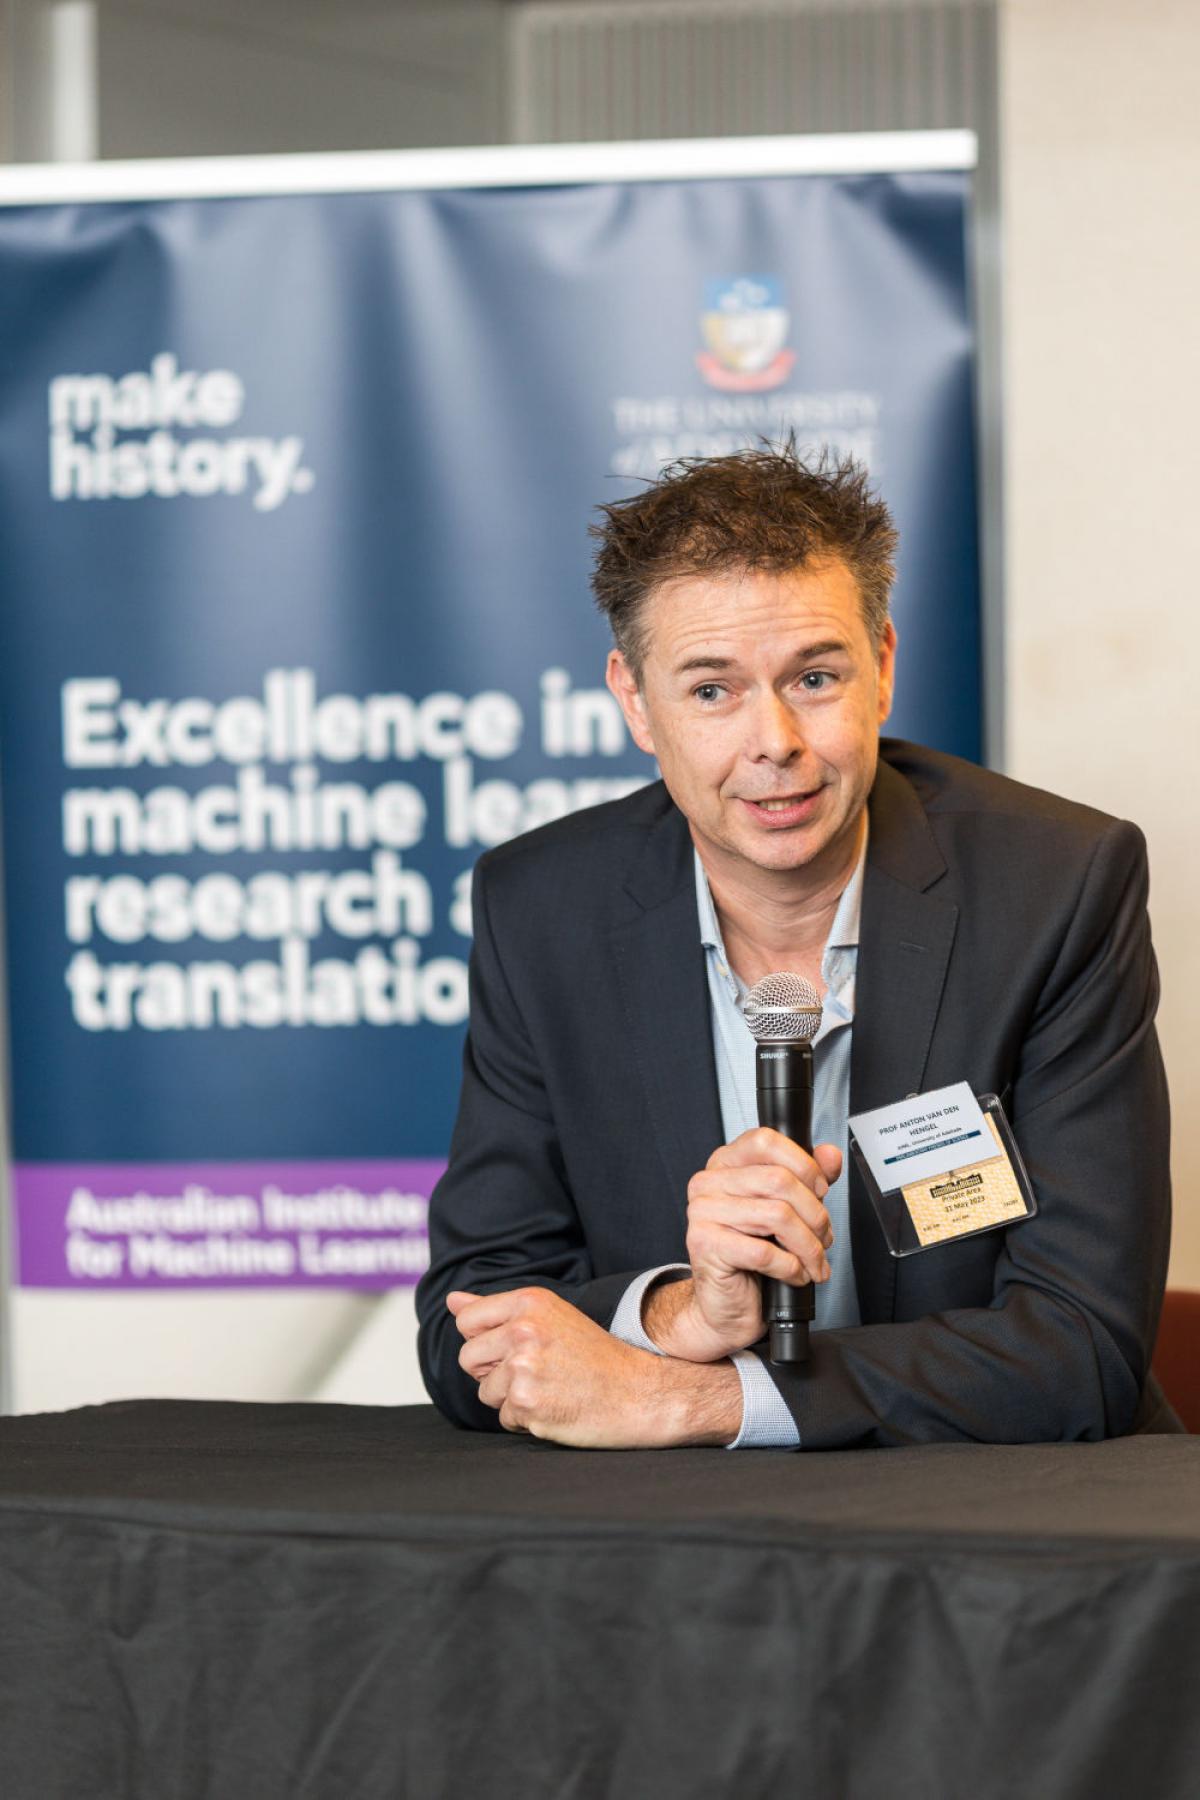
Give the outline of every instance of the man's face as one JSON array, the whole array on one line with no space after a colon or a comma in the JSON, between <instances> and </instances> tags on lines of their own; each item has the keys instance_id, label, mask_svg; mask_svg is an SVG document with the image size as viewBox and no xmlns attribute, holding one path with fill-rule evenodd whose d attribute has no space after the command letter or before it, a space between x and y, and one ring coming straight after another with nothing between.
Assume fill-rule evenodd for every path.
<instances>
[{"instance_id":1,"label":"man's face","mask_svg":"<svg viewBox=\"0 0 1200 1800\"><path fill-rule=\"evenodd\" d=\"M804 885L820 880L850 854L875 773L879 730L891 707L895 637L890 621L877 652L864 625L856 582L843 562L833 559L800 571L678 578L657 588L645 602L648 645L639 686L620 652L610 654L607 679L638 746L657 758L667 790L686 817L709 871L734 876L755 871L804 872Z\"/></svg>"}]
</instances>

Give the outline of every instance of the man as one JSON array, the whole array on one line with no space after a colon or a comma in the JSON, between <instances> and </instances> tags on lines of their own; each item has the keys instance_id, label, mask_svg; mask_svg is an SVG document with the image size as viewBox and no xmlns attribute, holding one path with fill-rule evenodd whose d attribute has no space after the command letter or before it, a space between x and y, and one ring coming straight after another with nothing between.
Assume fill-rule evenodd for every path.
<instances>
[{"instance_id":1,"label":"man","mask_svg":"<svg viewBox=\"0 0 1200 1800\"><path fill-rule=\"evenodd\" d=\"M456 1422L590 1446L761 1445L813 1448L967 1439L1010 1442L1100 1438L1144 1428L1159 1399L1146 1382L1170 1239L1166 1089L1153 1028L1158 985L1147 925L1145 848L1137 828L933 752L878 737L890 708L897 637L887 612L896 538L888 513L851 462L807 467L791 452L764 451L677 465L641 495L605 508L594 586L615 634L607 677L637 745L659 761L661 784L518 839L480 859L475 884L471 1023L450 1166L430 1205L431 1265L418 1293L422 1366L432 1398ZM961 1080L1001 1096L1037 1195L1035 1217L893 1259L857 1170L846 1166L847 1117ZM753 1044L737 1004L756 979L779 969L805 975L822 995L812 1154L754 1123ZM759 1277L818 1284L810 1361L776 1369L765 1360Z\"/></svg>"}]
</instances>

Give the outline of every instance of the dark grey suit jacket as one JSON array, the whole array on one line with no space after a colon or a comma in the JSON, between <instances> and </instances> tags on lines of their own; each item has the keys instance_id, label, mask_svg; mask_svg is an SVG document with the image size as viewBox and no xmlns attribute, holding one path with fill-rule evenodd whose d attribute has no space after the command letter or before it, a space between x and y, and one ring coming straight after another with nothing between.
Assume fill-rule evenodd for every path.
<instances>
[{"instance_id":1,"label":"dark grey suit jacket","mask_svg":"<svg viewBox=\"0 0 1200 1800\"><path fill-rule=\"evenodd\" d=\"M852 1113L959 1080L1002 1097L1036 1192L1040 1212L1023 1223L892 1259L856 1169L848 1197L861 1326L815 1333L807 1366L771 1370L808 1448L955 1440L1008 1442L1098 1439L1139 1429L1169 1245L1168 1100L1153 1024L1158 988L1147 917L1145 845L1136 827L911 744L885 739L870 808L851 1066ZM461 1340L442 1302L452 1287L484 1292L531 1284L548 1285L606 1327L627 1284L642 1269L685 1259L686 1185L723 1139L688 829L661 784L517 839L480 859L475 888L470 1032L449 1169L430 1203L431 1266L418 1291L421 1363L432 1399L461 1425L499 1428L456 1362Z\"/></svg>"}]
</instances>

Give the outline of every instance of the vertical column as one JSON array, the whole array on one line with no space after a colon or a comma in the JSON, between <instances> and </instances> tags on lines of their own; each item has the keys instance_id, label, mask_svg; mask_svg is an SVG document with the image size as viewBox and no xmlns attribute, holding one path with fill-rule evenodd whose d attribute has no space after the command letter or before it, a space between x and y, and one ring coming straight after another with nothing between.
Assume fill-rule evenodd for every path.
<instances>
[{"instance_id":1,"label":"vertical column","mask_svg":"<svg viewBox=\"0 0 1200 1800\"><path fill-rule=\"evenodd\" d=\"M10 9L8 25L7 153L13 161L76 162L95 160L99 154L98 38L98 0L19 0Z\"/></svg>"}]
</instances>

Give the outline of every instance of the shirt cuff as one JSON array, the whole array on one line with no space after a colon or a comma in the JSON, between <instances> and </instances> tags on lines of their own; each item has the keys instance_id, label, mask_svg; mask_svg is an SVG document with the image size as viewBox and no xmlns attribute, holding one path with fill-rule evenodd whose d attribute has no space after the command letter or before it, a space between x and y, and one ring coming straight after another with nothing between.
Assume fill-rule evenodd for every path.
<instances>
[{"instance_id":1,"label":"shirt cuff","mask_svg":"<svg viewBox=\"0 0 1200 1800\"><path fill-rule=\"evenodd\" d=\"M681 1263L664 1265L642 1273L633 1280L620 1299L609 1327L610 1334L635 1347L659 1355L665 1354L653 1341L642 1325L642 1308L645 1295L652 1284L665 1274L677 1272L690 1273L690 1265Z\"/></svg>"},{"instance_id":2,"label":"shirt cuff","mask_svg":"<svg viewBox=\"0 0 1200 1800\"><path fill-rule=\"evenodd\" d=\"M800 1440L798 1429L780 1393L759 1358L747 1350L735 1354L732 1359L741 1383L743 1402L743 1416L738 1435L726 1448L798 1448ZM609 1328L610 1334L633 1346L658 1355L665 1354L646 1332L642 1323L642 1309L646 1292L664 1274L689 1272L689 1264L664 1265L639 1274L624 1292L616 1308Z\"/></svg>"},{"instance_id":3,"label":"shirt cuff","mask_svg":"<svg viewBox=\"0 0 1200 1800\"><path fill-rule=\"evenodd\" d=\"M735 1354L732 1359L742 1384L743 1402L743 1419L738 1435L727 1448L734 1450L746 1448L798 1448L801 1440L796 1424L777 1387L758 1356L747 1350Z\"/></svg>"}]
</instances>

